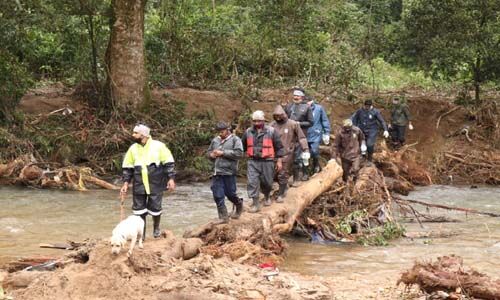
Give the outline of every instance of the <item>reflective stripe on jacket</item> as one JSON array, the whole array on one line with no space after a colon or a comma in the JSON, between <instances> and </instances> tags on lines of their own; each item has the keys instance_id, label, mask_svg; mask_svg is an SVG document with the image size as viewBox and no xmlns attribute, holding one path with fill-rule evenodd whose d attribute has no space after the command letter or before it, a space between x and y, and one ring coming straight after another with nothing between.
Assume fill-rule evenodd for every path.
<instances>
[{"instance_id":1,"label":"reflective stripe on jacket","mask_svg":"<svg viewBox=\"0 0 500 300\"><path fill-rule=\"evenodd\" d=\"M164 143L149 138L144 146L136 142L130 147L125 155L122 166L123 170L123 182L129 182L134 179L133 190L134 194L156 194L164 191L166 187L166 180L175 177L174 166L174 159L170 151Z\"/></svg>"}]
</instances>

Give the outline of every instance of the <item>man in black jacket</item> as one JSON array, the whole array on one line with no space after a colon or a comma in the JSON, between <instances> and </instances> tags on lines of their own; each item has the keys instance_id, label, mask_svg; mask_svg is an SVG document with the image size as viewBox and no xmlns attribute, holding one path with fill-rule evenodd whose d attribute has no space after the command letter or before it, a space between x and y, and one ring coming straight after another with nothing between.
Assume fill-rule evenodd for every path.
<instances>
[{"instance_id":1,"label":"man in black jacket","mask_svg":"<svg viewBox=\"0 0 500 300\"><path fill-rule=\"evenodd\" d=\"M285 106L285 111L289 119L296 121L300 124L300 126L303 131L305 136L307 136L307 130L314 124L314 120L311 108L308 104L306 99L304 90L300 88L293 89L293 102ZM298 181L300 170L301 168L303 172L302 180L308 180L308 168L303 163L303 153L302 148L298 143L295 148L295 156L294 164L293 177L294 181ZM304 155L310 155L308 153Z\"/></svg>"}]
</instances>

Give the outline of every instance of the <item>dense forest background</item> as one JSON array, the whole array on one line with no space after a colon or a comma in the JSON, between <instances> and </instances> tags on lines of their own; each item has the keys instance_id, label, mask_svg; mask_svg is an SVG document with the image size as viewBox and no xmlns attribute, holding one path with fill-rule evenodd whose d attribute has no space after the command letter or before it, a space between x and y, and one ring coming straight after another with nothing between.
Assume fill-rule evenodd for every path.
<instances>
[{"instance_id":1,"label":"dense forest background","mask_svg":"<svg viewBox=\"0 0 500 300\"><path fill-rule=\"evenodd\" d=\"M445 88L450 86L475 91L478 102L482 85L491 88L498 87L500 73L500 0L309 0L270 1L254 0L199 1L195 0L112 0L15 0L0 3L0 90L3 117L15 105L26 90L41 81L61 81L69 85L90 85L96 94L102 94L109 68L106 59L110 47L114 14L118 5L132 11L135 4L143 6L145 63L148 86L194 86L204 88L225 88L239 84L262 86L278 86L294 84L348 94L357 89L367 89L373 91L413 87L430 88Z\"/></svg>"}]
</instances>

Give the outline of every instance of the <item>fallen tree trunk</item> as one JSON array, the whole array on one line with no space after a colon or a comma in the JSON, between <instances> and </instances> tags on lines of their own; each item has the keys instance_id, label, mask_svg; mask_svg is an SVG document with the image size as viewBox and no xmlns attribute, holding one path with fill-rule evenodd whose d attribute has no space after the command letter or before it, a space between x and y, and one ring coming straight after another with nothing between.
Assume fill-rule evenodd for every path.
<instances>
[{"instance_id":1,"label":"fallen tree trunk","mask_svg":"<svg viewBox=\"0 0 500 300\"><path fill-rule=\"evenodd\" d=\"M487 299L495 300L500 298L500 280L493 280L486 275L473 270L465 270L463 267L463 262L460 257L452 256L439 257L435 263L415 263L412 269L403 273L398 283L403 283L407 285L417 284L422 290L428 293L443 291L454 293L459 289L460 293L472 298Z\"/></svg>"},{"instance_id":2,"label":"fallen tree trunk","mask_svg":"<svg viewBox=\"0 0 500 300\"><path fill-rule=\"evenodd\" d=\"M303 183L298 187L289 190L283 204L274 203L271 207L263 207L260 213L253 214L245 213L237 220L233 220L228 224L215 225L214 223L209 223L193 230L185 232L184 237L201 237L207 244L226 243L241 240L245 240L253 242L264 235L279 234L285 233L291 231L296 220L307 206L316 198L331 187L336 180L342 176L342 169L334 160L330 160L323 170L308 181Z\"/></svg>"}]
</instances>

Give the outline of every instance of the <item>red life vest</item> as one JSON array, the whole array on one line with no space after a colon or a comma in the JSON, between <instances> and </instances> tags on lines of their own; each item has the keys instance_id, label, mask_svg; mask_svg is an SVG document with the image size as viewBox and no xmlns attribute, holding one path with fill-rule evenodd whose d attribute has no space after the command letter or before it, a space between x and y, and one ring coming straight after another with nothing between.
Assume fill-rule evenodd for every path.
<instances>
[{"instance_id":1,"label":"red life vest","mask_svg":"<svg viewBox=\"0 0 500 300\"><path fill-rule=\"evenodd\" d=\"M261 148L261 157L255 155L259 155L254 149L259 146L255 144L255 137L251 129L247 130L246 145L247 143L247 156L251 158L274 159L275 153L272 136L272 129L265 127L266 132L265 132Z\"/></svg>"}]
</instances>

